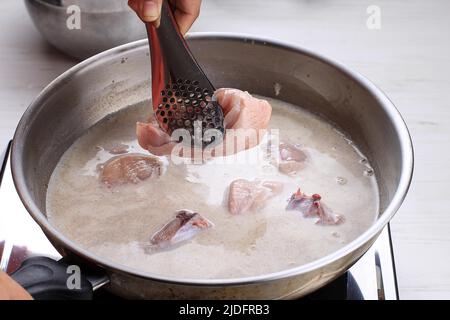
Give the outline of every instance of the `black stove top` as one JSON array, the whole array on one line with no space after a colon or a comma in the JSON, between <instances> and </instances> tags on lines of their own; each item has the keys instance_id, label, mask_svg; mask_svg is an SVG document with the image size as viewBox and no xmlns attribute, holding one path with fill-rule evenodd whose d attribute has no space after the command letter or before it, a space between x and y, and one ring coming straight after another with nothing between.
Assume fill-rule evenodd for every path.
<instances>
[{"instance_id":1,"label":"black stove top","mask_svg":"<svg viewBox=\"0 0 450 320\"><path fill-rule=\"evenodd\" d=\"M24 260L30 257L40 255L57 259L61 257L47 239L39 227L29 215L21 202L13 184L9 162L9 145L0 151L0 158L3 164L1 173L0 198L0 269L11 274ZM389 224L382 232L373 246L362 258L343 275L331 283L304 298L310 300L398 300L398 293ZM118 299L105 290L98 290L94 295L94 299Z\"/></svg>"}]
</instances>

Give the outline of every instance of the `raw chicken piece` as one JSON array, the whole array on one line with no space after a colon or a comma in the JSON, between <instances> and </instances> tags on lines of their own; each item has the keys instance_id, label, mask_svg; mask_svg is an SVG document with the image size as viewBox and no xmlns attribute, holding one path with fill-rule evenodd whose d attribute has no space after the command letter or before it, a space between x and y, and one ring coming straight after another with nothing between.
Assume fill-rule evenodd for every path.
<instances>
[{"instance_id":1,"label":"raw chicken piece","mask_svg":"<svg viewBox=\"0 0 450 320\"><path fill-rule=\"evenodd\" d=\"M250 181L243 179L239 179L232 182L229 188L228 203L228 207L231 214L239 214L250 210L252 211L260 209L265 206L267 200L281 193L283 188L283 184L279 182L267 181L262 182L258 181Z\"/></svg>"},{"instance_id":2,"label":"raw chicken piece","mask_svg":"<svg viewBox=\"0 0 450 320\"><path fill-rule=\"evenodd\" d=\"M246 149L253 147L260 142L262 134L267 127L271 116L272 109L269 103L264 100L252 97L248 92L244 92L236 89L220 89L215 92L214 97L223 108L225 125L226 129L225 138L234 141L237 139L245 139L242 146ZM170 154L173 148L177 145L177 141L172 141L169 135L159 128L158 124L155 121L147 123L137 123L137 135L140 146L154 154L159 155L165 155ZM227 149L220 153L224 155L231 154L241 151L241 147L236 147L236 142L231 149L224 141L220 146L221 151L226 145ZM245 138L248 133L252 134L250 138Z\"/></svg>"},{"instance_id":3,"label":"raw chicken piece","mask_svg":"<svg viewBox=\"0 0 450 320\"><path fill-rule=\"evenodd\" d=\"M302 150L301 150L299 145L295 144L282 142L279 147L280 149L280 156L283 161L291 161L302 162L306 161L307 157L306 153Z\"/></svg>"},{"instance_id":4,"label":"raw chicken piece","mask_svg":"<svg viewBox=\"0 0 450 320\"><path fill-rule=\"evenodd\" d=\"M293 210L300 211L304 217L318 217L317 224L328 225L336 225L344 222L343 216L334 213L326 206L321 202L321 196L318 194L313 194L311 197L303 193L298 188L297 192L292 195L286 208L286 210Z\"/></svg>"},{"instance_id":5,"label":"raw chicken piece","mask_svg":"<svg viewBox=\"0 0 450 320\"><path fill-rule=\"evenodd\" d=\"M198 233L214 226L212 222L202 216L198 213L187 210L179 210L175 217L152 236L148 244L144 246L146 250L158 249L165 248L190 239L197 235Z\"/></svg>"},{"instance_id":6,"label":"raw chicken piece","mask_svg":"<svg viewBox=\"0 0 450 320\"><path fill-rule=\"evenodd\" d=\"M215 95L216 99L223 108L225 127L235 129L253 129L258 130L267 128L271 117L272 108L266 100L259 99L252 96L247 92L236 89L223 88L216 90Z\"/></svg>"},{"instance_id":7,"label":"raw chicken piece","mask_svg":"<svg viewBox=\"0 0 450 320\"><path fill-rule=\"evenodd\" d=\"M127 153L128 151L129 146L125 144L117 142L113 142L109 143L104 144L106 145L101 146L97 146L98 151L99 150L103 150L102 149L114 155L118 155Z\"/></svg>"},{"instance_id":8,"label":"raw chicken piece","mask_svg":"<svg viewBox=\"0 0 450 320\"><path fill-rule=\"evenodd\" d=\"M279 146L280 156L280 162L278 165L279 171L285 174L290 175L294 175L305 167L308 157L305 151L301 150L300 146L295 144L282 142Z\"/></svg>"},{"instance_id":9,"label":"raw chicken piece","mask_svg":"<svg viewBox=\"0 0 450 320\"><path fill-rule=\"evenodd\" d=\"M114 186L127 183L137 183L151 177L156 177L160 176L162 163L157 157L138 154L128 154L114 157L101 166L101 170L99 178L101 182L108 186Z\"/></svg>"}]
</instances>

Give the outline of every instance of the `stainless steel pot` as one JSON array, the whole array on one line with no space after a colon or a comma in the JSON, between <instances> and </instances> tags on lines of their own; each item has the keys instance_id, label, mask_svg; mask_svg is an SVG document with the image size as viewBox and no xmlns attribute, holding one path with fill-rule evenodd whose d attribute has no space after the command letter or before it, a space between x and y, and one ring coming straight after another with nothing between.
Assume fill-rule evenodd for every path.
<instances>
[{"instance_id":1,"label":"stainless steel pot","mask_svg":"<svg viewBox=\"0 0 450 320\"><path fill-rule=\"evenodd\" d=\"M200 34L189 37L190 47L216 87L236 87L254 93L277 98L303 107L333 122L350 136L366 154L374 168L380 190L380 213L376 222L363 234L340 250L311 263L279 272L246 278L201 280L164 277L123 266L93 254L72 241L50 224L46 217L45 202L48 180L59 159L72 143L90 127L107 115L131 104L150 98L150 70L147 41L140 41L117 47L84 61L59 77L42 92L26 111L17 128L12 149L12 173L17 190L26 208L61 254L70 260L92 266L106 274L109 280L108 290L125 297L138 298L295 298L313 291L338 277L363 255L400 206L408 190L413 170L413 149L406 125L390 100L368 80L343 66L305 49L273 41L238 35ZM282 85L278 97L273 86L277 83Z\"/></svg>"},{"instance_id":2,"label":"stainless steel pot","mask_svg":"<svg viewBox=\"0 0 450 320\"><path fill-rule=\"evenodd\" d=\"M146 29L140 20L136 18L136 14L127 6L127 0L109 0L105 1L91 0L25 0L25 5L32 20L37 29L48 42L61 51L78 59L84 59L105 50L133 41L146 38ZM72 8L79 8L80 28L72 28L72 24L78 16Z\"/></svg>"}]
</instances>

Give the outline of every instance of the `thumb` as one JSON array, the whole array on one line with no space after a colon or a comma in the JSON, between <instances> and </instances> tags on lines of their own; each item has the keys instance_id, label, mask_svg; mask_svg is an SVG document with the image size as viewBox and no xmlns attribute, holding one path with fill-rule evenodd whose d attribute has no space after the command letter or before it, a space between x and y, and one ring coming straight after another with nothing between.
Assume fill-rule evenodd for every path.
<instances>
[{"instance_id":1,"label":"thumb","mask_svg":"<svg viewBox=\"0 0 450 320\"><path fill-rule=\"evenodd\" d=\"M128 0L128 4L138 15L144 22L154 22L159 20L161 12L162 0Z\"/></svg>"}]
</instances>

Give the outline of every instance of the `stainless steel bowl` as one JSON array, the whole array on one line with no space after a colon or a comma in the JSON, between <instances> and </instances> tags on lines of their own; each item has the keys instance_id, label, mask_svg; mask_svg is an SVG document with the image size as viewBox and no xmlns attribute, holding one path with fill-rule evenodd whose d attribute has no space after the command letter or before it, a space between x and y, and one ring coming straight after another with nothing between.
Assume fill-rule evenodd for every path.
<instances>
[{"instance_id":1,"label":"stainless steel bowl","mask_svg":"<svg viewBox=\"0 0 450 320\"><path fill-rule=\"evenodd\" d=\"M253 277L230 279L185 279L158 275L134 269L95 255L71 240L47 220L45 203L48 182L52 172L63 153L90 127L109 114L130 105L150 98L150 61L147 41L134 42L102 53L83 62L60 76L41 93L28 109L19 123L14 139L12 151L12 173L18 193L29 212L61 254L78 262L94 265L107 274L110 281L109 290L126 297L153 298L292 298L304 295L322 286L342 274L365 253L400 206L406 194L412 177L413 163L413 149L407 128L400 115L389 99L367 79L337 63L305 49L273 41L238 35L203 34L188 38L189 45L208 76L217 87L236 87L250 92L283 100L305 108L333 122L351 137L368 157L374 168L380 190L380 211L376 222L356 239L339 250L311 263L277 272ZM279 83L283 89L276 95L274 83Z\"/></svg>"},{"instance_id":2,"label":"stainless steel bowl","mask_svg":"<svg viewBox=\"0 0 450 320\"><path fill-rule=\"evenodd\" d=\"M78 59L84 59L110 48L146 37L145 26L131 10L127 6L127 1L123 0L110 0L106 1L90 0L25 0L26 7L34 24L39 31L48 42L61 51L69 55ZM80 9L80 29L69 29L67 22L70 26L74 12L67 9L72 5L77 5Z\"/></svg>"}]
</instances>

